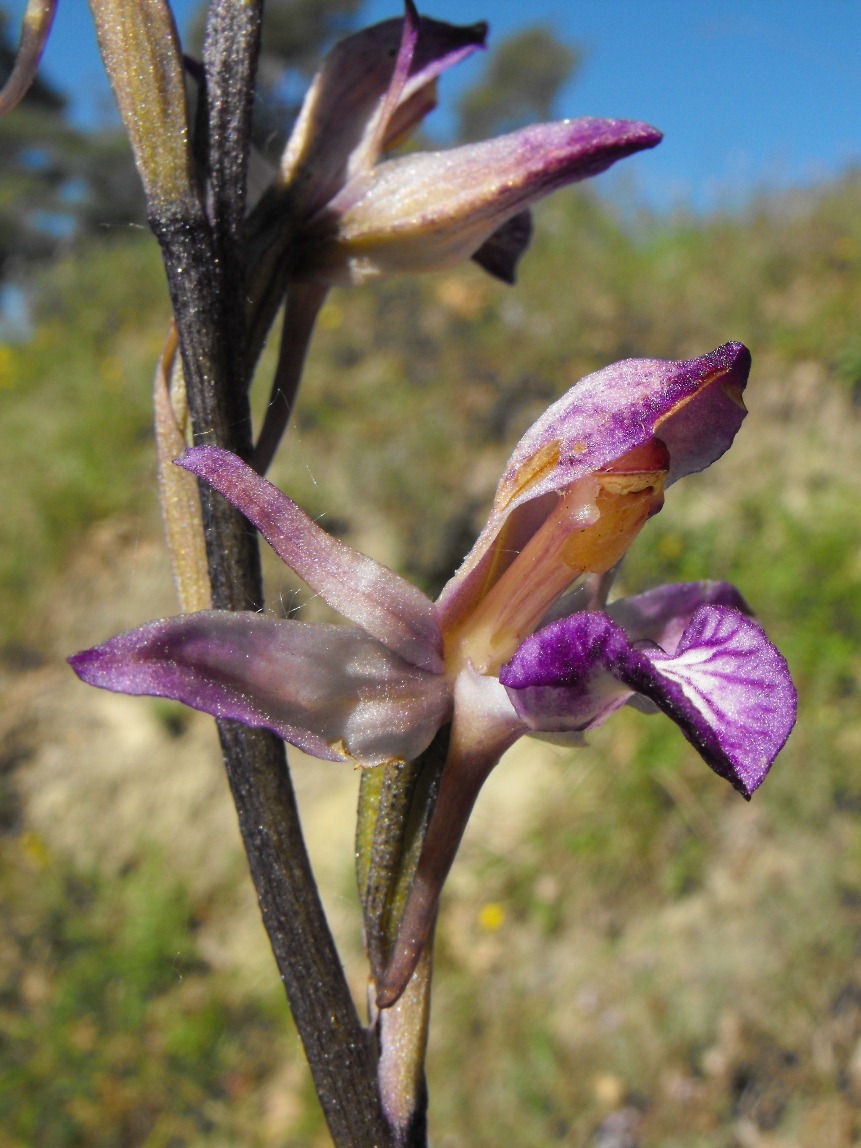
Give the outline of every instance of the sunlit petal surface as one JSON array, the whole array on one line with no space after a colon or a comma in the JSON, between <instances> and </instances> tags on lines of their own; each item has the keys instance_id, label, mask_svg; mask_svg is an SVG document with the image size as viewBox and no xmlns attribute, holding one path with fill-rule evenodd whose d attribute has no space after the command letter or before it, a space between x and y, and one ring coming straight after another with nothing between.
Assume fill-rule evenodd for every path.
<instances>
[{"instance_id":1,"label":"sunlit petal surface","mask_svg":"<svg viewBox=\"0 0 861 1148\"><path fill-rule=\"evenodd\" d=\"M302 623L249 612L207 611L147 624L69 659L83 681L116 692L171 698L220 718L269 729L315 757L331 760L353 759L366 765L413 758L427 746L451 707L443 678L417 668L354 627Z\"/></svg>"},{"instance_id":2,"label":"sunlit petal surface","mask_svg":"<svg viewBox=\"0 0 861 1148\"><path fill-rule=\"evenodd\" d=\"M590 611L558 621L529 637L499 674L519 715L535 731L581 730L599 723L633 691L647 697L672 718L711 767L747 797L760 785L795 722L796 696L785 661L755 622L734 608L712 605L697 608L673 653L633 645L627 634L604 614Z\"/></svg>"}]
</instances>

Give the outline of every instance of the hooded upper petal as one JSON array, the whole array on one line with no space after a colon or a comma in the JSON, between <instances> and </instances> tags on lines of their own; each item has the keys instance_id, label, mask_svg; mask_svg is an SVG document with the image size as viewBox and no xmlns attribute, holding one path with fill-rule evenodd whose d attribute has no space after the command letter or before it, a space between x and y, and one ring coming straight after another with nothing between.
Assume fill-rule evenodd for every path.
<instances>
[{"instance_id":1,"label":"hooded upper petal","mask_svg":"<svg viewBox=\"0 0 861 1148\"><path fill-rule=\"evenodd\" d=\"M658 144L662 134L647 124L622 120L583 119L536 125L497 138L439 152L417 152L382 163L351 180L319 216L305 255L307 274L331 282L359 282L378 275L443 268L471 257L499 227L538 199L560 187L599 174L621 158Z\"/></svg>"},{"instance_id":2,"label":"hooded upper petal","mask_svg":"<svg viewBox=\"0 0 861 1148\"><path fill-rule=\"evenodd\" d=\"M673 652L639 647L605 613L585 612L553 623L526 639L499 675L521 720L537 732L577 731L599 724L633 692L645 696L671 717L709 765L748 798L758 787L790 733L796 717L796 694L785 660L754 621L737 610L719 605L703 605L696 609Z\"/></svg>"},{"instance_id":3,"label":"hooded upper petal","mask_svg":"<svg viewBox=\"0 0 861 1148\"><path fill-rule=\"evenodd\" d=\"M667 482L708 466L728 449L746 414L741 397L750 369L750 354L741 343L727 343L705 356L680 362L642 359L625 360L591 374L576 384L538 419L517 444L500 481L488 521L471 551L437 600L444 630L471 608L480 589L487 584L497 557L493 548L505 527L505 551L519 550L545 519L559 493L631 456L657 438L666 446L669 461ZM583 522L588 523L588 498L584 492Z\"/></svg>"},{"instance_id":4,"label":"hooded upper petal","mask_svg":"<svg viewBox=\"0 0 861 1148\"><path fill-rule=\"evenodd\" d=\"M234 719L250 726L267 728L315 757L330 760L353 759L365 765L412 759L426 747L449 714L451 703L445 678L411 665L381 643L354 627L302 623L249 612L206 611L150 623L68 659L79 677L90 684L116 692L170 698L223 719Z\"/></svg>"},{"instance_id":5,"label":"hooded upper petal","mask_svg":"<svg viewBox=\"0 0 861 1148\"><path fill-rule=\"evenodd\" d=\"M741 397L750 371L750 352L740 343L730 342L703 356L683 361L632 359L615 363L582 379L540 417L517 444L500 481L493 511L505 511L603 468L658 435L671 456L668 483L709 466L727 450L747 413Z\"/></svg>"},{"instance_id":6,"label":"hooded upper petal","mask_svg":"<svg viewBox=\"0 0 861 1148\"><path fill-rule=\"evenodd\" d=\"M283 561L330 606L416 666L438 672L442 671L441 641L434 604L415 587L381 564L335 539L315 524L295 503L236 456L220 448L206 446L189 449L177 463L221 493L253 523Z\"/></svg>"}]
</instances>

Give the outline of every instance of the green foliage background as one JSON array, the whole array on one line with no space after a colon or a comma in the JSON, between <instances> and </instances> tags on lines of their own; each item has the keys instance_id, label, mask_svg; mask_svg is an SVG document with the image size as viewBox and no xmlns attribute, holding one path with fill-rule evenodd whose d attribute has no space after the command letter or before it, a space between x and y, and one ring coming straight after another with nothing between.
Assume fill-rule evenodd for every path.
<instances>
[{"instance_id":1,"label":"green foliage background","mask_svg":"<svg viewBox=\"0 0 861 1148\"><path fill-rule=\"evenodd\" d=\"M861 715L861 503L855 466L861 439L861 178L854 173L829 188L756 202L735 216L654 218L610 208L587 192L560 195L538 214L536 241L514 291L491 282L474 269L334 296L323 312L295 424L273 477L324 524L436 591L479 529L500 469L515 439L545 405L588 371L628 355L680 358L740 338L754 351L749 420L732 452L709 473L673 490L628 557L623 589L641 589L665 580L728 577L739 585L789 660L801 694L800 724L767 783L748 807L708 772L667 722L622 713L583 750L555 752L514 850L488 833L469 844L443 909L430 1069L434 1139L439 1145L587 1145L612 1115L639 1123L641 1144L711 1148L738 1145L851 1145L861 1137ZM197 943L203 925L229 917L241 871L204 892L176 853L144 849L120 870L81 866L29 818L25 783L31 743L8 743L1 770L0 1146L326 1144L278 984L219 967ZM26 677L81 638L66 610L70 572L99 532L132 517L139 538L157 537L148 383L166 327L167 302L154 243L130 233L75 248L36 281L37 318L32 338L0 346L0 430L7 480L0 529L0 612L3 683ZM187 718L168 707L157 711L181 770ZM528 747L499 770L501 786L531 768ZM280 1116L259 1120L274 1088L292 1097ZM360 970L357 908L348 963ZM278 573L271 601L295 602ZM336 895L353 903L349 871L343 872ZM118 573L113 593L122 597L135 583Z\"/></svg>"}]
</instances>

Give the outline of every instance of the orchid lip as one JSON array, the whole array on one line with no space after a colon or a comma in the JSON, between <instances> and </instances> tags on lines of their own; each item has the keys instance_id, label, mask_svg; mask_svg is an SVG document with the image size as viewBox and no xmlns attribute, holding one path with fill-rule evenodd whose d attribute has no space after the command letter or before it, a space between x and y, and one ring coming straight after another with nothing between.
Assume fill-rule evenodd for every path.
<instances>
[{"instance_id":1,"label":"orchid lip","mask_svg":"<svg viewBox=\"0 0 861 1148\"><path fill-rule=\"evenodd\" d=\"M672 649L662 650L639 634L631 637L605 613L585 612L555 621L523 642L510 662L500 670L500 677L519 715L533 730L578 731L594 727L635 692L665 711L711 767L747 798L760 785L796 721L796 693L785 661L755 622L735 607L694 600L695 609ZM691 600L690 587L681 586L679 602Z\"/></svg>"}]
</instances>

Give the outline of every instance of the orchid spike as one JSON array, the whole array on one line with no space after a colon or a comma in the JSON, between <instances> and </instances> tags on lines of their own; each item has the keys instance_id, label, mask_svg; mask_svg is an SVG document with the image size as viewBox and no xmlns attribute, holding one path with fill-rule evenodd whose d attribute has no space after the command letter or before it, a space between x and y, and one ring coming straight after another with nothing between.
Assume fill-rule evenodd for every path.
<instances>
[{"instance_id":1,"label":"orchid spike","mask_svg":"<svg viewBox=\"0 0 861 1148\"><path fill-rule=\"evenodd\" d=\"M441 890L478 792L504 751L523 733L547 733L577 741L632 698L666 713L714 770L748 799L761 783L795 723L796 696L785 661L754 620L739 593L726 583L683 583L606 604L614 569L648 518L660 510L667 485L709 465L728 449L746 413L741 399L751 362L746 348L733 342L699 358L678 362L627 360L590 375L554 404L519 441L500 480L489 519L471 551L435 603L388 569L329 536L282 493L231 454L210 446L189 450L178 463L220 492L249 518L289 566L352 626L310 624L258 614L207 611L152 623L69 659L82 680L110 690L175 698L207 712L268 728L315 756L370 766L418 757L445 723L451 723L448 757L394 951L377 987L380 1008L392 1005L406 986L432 927Z\"/></svg>"}]
</instances>

